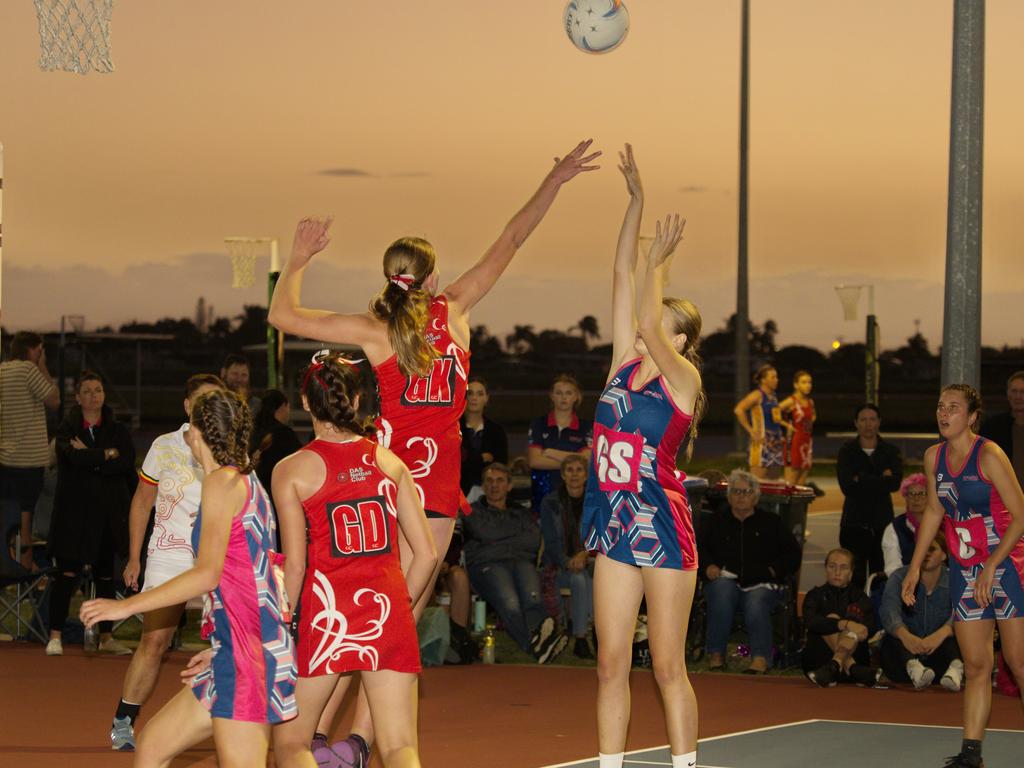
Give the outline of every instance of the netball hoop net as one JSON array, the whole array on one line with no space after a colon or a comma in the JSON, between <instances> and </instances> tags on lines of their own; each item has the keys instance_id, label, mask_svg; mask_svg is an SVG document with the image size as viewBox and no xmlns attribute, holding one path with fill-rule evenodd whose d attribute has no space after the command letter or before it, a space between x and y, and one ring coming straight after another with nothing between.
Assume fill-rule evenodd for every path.
<instances>
[{"instance_id":1,"label":"netball hoop net","mask_svg":"<svg viewBox=\"0 0 1024 768\"><path fill-rule=\"evenodd\" d=\"M845 321L852 321L857 319L859 299L861 292L863 286L858 285L854 286L848 286L843 285L834 287L842 304Z\"/></svg>"},{"instance_id":2,"label":"netball hoop net","mask_svg":"<svg viewBox=\"0 0 1024 768\"><path fill-rule=\"evenodd\" d=\"M266 237L226 237L225 242L232 264L232 270L233 276L232 287L238 289L251 288L255 283L255 263L258 256L266 254L269 250L272 273L278 270L277 261L277 239Z\"/></svg>"},{"instance_id":3,"label":"netball hoop net","mask_svg":"<svg viewBox=\"0 0 1024 768\"><path fill-rule=\"evenodd\" d=\"M110 23L114 0L34 0L39 26L41 52L39 66L44 71L62 70L82 74L95 70L100 73L108 73L114 70L110 49Z\"/></svg>"}]
</instances>

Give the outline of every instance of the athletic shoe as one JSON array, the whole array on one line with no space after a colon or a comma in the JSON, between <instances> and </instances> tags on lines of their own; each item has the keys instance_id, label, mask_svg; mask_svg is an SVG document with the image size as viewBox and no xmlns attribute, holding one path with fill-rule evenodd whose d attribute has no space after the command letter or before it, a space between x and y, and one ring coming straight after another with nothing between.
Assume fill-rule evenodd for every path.
<instances>
[{"instance_id":1,"label":"athletic shoe","mask_svg":"<svg viewBox=\"0 0 1024 768\"><path fill-rule=\"evenodd\" d=\"M365 741L360 737L354 734L344 740L335 743L325 750L318 750L313 754L320 768L366 768L369 763L370 750Z\"/></svg>"},{"instance_id":2,"label":"athletic shoe","mask_svg":"<svg viewBox=\"0 0 1024 768\"><path fill-rule=\"evenodd\" d=\"M130 718L126 716L122 718L114 718L110 734L111 744L111 749L115 751L126 752L135 752L135 739L133 727Z\"/></svg>"},{"instance_id":3,"label":"athletic shoe","mask_svg":"<svg viewBox=\"0 0 1024 768\"><path fill-rule=\"evenodd\" d=\"M542 648L546 647L550 639L555 634L556 625L555 620L549 616L544 618L531 638L531 646L535 654L539 654Z\"/></svg>"},{"instance_id":4,"label":"athletic shoe","mask_svg":"<svg viewBox=\"0 0 1024 768\"><path fill-rule=\"evenodd\" d=\"M59 638L51 638L48 642L45 649L45 654L48 656L58 656L63 655L62 639L58 637Z\"/></svg>"},{"instance_id":5,"label":"athletic shoe","mask_svg":"<svg viewBox=\"0 0 1024 768\"><path fill-rule=\"evenodd\" d=\"M550 641L542 651L538 655L537 659L539 664L548 664L554 661L565 649L568 643L568 636L563 632L560 631L551 637Z\"/></svg>"},{"instance_id":6,"label":"athletic shoe","mask_svg":"<svg viewBox=\"0 0 1024 768\"><path fill-rule=\"evenodd\" d=\"M874 687L877 683L881 675L882 670L859 664L852 664L847 673L850 680L858 685L868 687ZM935 676L933 672L932 678Z\"/></svg>"},{"instance_id":7,"label":"athletic shoe","mask_svg":"<svg viewBox=\"0 0 1024 768\"><path fill-rule=\"evenodd\" d=\"M821 687L832 687L836 685L840 670L838 664L833 660L818 668L805 673L812 682Z\"/></svg>"},{"instance_id":8,"label":"athletic shoe","mask_svg":"<svg viewBox=\"0 0 1024 768\"><path fill-rule=\"evenodd\" d=\"M129 648L114 638L109 639L100 643L98 647L99 652L114 655L130 655L134 652Z\"/></svg>"},{"instance_id":9,"label":"athletic shoe","mask_svg":"<svg viewBox=\"0 0 1024 768\"><path fill-rule=\"evenodd\" d=\"M946 758L943 768L984 768L984 761L979 758L973 758L962 753L952 756Z\"/></svg>"},{"instance_id":10,"label":"athletic shoe","mask_svg":"<svg viewBox=\"0 0 1024 768\"><path fill-rule=\"evenodd\" d=\"M906 663L906 671L916 691L928 688L934 680L935 674L934 670L925 666L917 659L912 659Z\"/></svg>"},{"instance_id":11,"label":"athletic shoe","mask_svg":"<svg viewBox=\"0 0 1024 768\"><path fill-rule=\"evenodd\" d=\"M949 666L941 678L940 683L943 688L952 692L957 692L962 688L963 672L963 665L962 661L958 659L954 659Z\"/></svg>"},{"instance_id":12,"label":"athletic shoe","mask_svg":"<svg viewBox=\"0 0 1024 768\"><path fill-rule=\"evenodd\" d=\"M575 639L573 652L576 657L582 659L592 660L594 656L585 637L577 637Z\"/></svg>"}]
</instances>

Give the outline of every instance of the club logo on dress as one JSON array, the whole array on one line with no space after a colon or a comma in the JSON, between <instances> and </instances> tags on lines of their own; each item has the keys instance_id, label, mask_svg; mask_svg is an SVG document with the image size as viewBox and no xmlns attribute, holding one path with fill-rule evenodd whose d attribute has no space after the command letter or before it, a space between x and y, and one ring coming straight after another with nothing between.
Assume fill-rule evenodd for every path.
<instances>
[{"instance_id":1,"label":"club logo on dress","mask_svg":"<svg viewBox=\"0 0 1024 768\"><path fill-rule=\"evenodd\" d=\"M433 360L430 371L426 377L414 376L407 377L407 385L401 397L401 404L407 406L440 406L444 407L452 405L454 401L455 385L457 362L454 355L444 355Z\"/></svg>"},{"instance_id":2,"label":"club logo on dress","mask_svg":"<svg viewBox=\"0 0 1024 768\"><path fill-rule=\"evenodd\" d=\"M377 555L392 551L388 523L387 502L385 496L376 496L326 504L327 515L331 533L331 555L338 558L345 557Z\"/></svg>"}]
</instances>

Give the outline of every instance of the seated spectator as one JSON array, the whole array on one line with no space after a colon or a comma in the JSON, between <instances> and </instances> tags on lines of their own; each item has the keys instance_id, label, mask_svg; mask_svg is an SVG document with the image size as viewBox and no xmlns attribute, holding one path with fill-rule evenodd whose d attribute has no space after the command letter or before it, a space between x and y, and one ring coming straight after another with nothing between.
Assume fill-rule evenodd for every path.
<instances>
[{"instance_id":1,"label":"seated spectator","mask_svg":"<svg viewBox=\"0 0 1024 768\"><path fill-rule=\"evenodd\" d=\"M541 537L540 532L529 511L507 502L511 474L506 466L494 463L488 466L483 473L484 496L472 505L472 511L463 521L464 551L470 582L478 594L496 611L506 630L520 648L542 663L550 662L566 647L567 640L552 618L545 615L541 594L539 573L536 566Z\"/></svg>"},{"instance_id":2,"label":"seated spectator","mask_svg":"<svg viewBox=\"0 0 1024 768\"><path fill-rule=\"evenodd\" d=\"M768 670L772 641L771 612L781 599L783 583L800 567L800 546L777 514L756 507L760 494L759 480L750 473L735 469L729 477L727 498L730 507L710 514L698 539L699 561L704 568L708 621L706 652L710 669L723 669L726 647L737 609L742 610L751 649L751 662L745 673L762 675Z\"/></svg>"},{"instance_id":3,"label":"seated spectator","mask_svg":"<svg viewBox=\"0 0 1024 768\"><path fill-rule=\"evenodd\" d=\"M588 470L587 461L582 455L572 454L563 459L561 471L562 483L557 490L545 496L541 503L540 517L544 546L542 562L545 568L554 571L554 583L558 590L567 587L570 591L571 626L574 640L574 656L592 660L593 654L587 640L588 627L593 616L593 559L584 547L581 538L582 505Z\"/></svg>"},{"instance_id":4,"label":"seated spectator","mask_svg":"<svg viewBox=\"0 0 1024 768\"><path fill-rule=\"evenodd\" d=\"M489 399L487 384L481 376L470 376L468 380L465 409L460 422L462 440L461 489L470 503L482 496L482 473L485 466L493 462L508 464L508 438L504 428L483 414Z\"/></svg>"},{"instance_id":5,"label":"seated spectator","mask_svg":"<svg viewBox=\"0 0 1024 768\"><path fill-rule=\"evenodd\" d=\"M589 460L592 443L592 422L578 418L577 409L582 402L582 393L575 378L567 374L561 374L555 377L550 394L552 409L547 415L534 419L530 427L528 437L528 462L531 469L532 505L535 514L539 514L541 500L549 493L557 489L561 482L561 462L567 455L579 453Z\"/></svg>"},{"instance_id":6,"label":"seated spectator","mask_svg":"<svg viewBox=\"0 0 1024 768\"><path fill-rule=\"evenodd\" d=\"M886 633L881 646L881 664L886 676L894 682L911 682L917 690L927 688L939 675L941 685L949 691L960 691L964 670L953 628L953 614L946 563L947 547L944 534L940 532L933 541L922 565L920 578L915 595L916 601L913 607L906 606L902 599L902 588L907 566L899 567L887 580L881 608L881 621Z\"/></svg>"},{"instance_id":7,"label":"seated spectator","mask_svg":"<svg viewBox=\"0 0 1024 768\"><path fill-rule=\"evenodd\" d=\"M807 593L803 605L803 617L807 638L802 659L803 670L811 681L822 687L832 687L838 682L874 687L882 671L870 667L868 641L877 627L870 599L860 589L852 585L854 554L848 550L838 547L828 553L825 560L827 583L814 588Z\"/></svg>"},{"instance_id":8,"label":"seated spectator","mask_svg":"<svg viewBox=\"0 0 1024 768\"><path fill-rule=\"evenodd\" d=\"M910 564L916 543L916 534L921 517L927 505L927 481L923 473L914 473L905 478L900 485L900 492L906 501L906 511L894 519L884 530L881 543L884 560L884 572L887 577L900 567Z\"/></svg>"},{"instance_id":9,"label":"seated spectator","mask_svg":"<svg viewBox=\"0 0 1024 768\"><path fill-rule=\"evenodd\" d=\"M68 615L69 605L85 566L91 565L97 597L111 599L115 597L115 560L125 558L128 550L128 517L130 501L136 485L135 450L128 429L114 418L113 410L106 405L102 379L95 373L83 370L76 385L76 405L70 409L57 432L58 480L48 545L59 570L51 596L49 614L50 639L46 647L47 655L62 655L62 631ZM118 655L131 654L131 650L112 637L112 622L102 620L99 624L99 651Z\"/></svg>"},{"instance_id":10,"label":"seated spectator","mask_svg":"<svg viewBox=\"0 0 1024 768\"><path fill-rule=\"evenodd\" d=\"M277 463L301 448L302 444L294 430L290 426L290 406L287 396L279 390L271 389L265 392L260 402L260 409L255 413L250 452L260 451L256 474L265 490L270 494L273 470Z\"/></svg>"}]
</instances>

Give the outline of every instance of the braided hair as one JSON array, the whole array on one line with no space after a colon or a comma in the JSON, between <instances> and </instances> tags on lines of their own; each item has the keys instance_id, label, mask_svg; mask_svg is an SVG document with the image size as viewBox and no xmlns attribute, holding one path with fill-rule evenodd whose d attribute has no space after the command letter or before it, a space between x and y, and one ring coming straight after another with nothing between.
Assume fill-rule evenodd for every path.
<instances>
[{"instance_id":1,"label":"braided hair","mask_svg":"<svg viewBox=\"0 0 1024 768\"><path fill-rule=\"evenodd\" d=\"M337 352L316 357L303 374L301 392L312 415L318 421L330 424L339 429L350 431L358 435L364 436L372 432L371 425L360 417L357 411L356 401L361 389L360 373L356 365Z\"/></svg>"},{"instance_id":2,"label":"braided hair","mask_svg":"<svg viewBox=\"0 0 1024 768\"><path fill-rule=\"evenodd\" d=\"M202 393L196 400L191 411L191 423L198 428L217 463L223 466L234 466L243 474L249 474L255 469L259 459L259 451L248 453L252 429L252 417L248 404L237 394L225 388Z\"/></svg>"}]
</instances>

